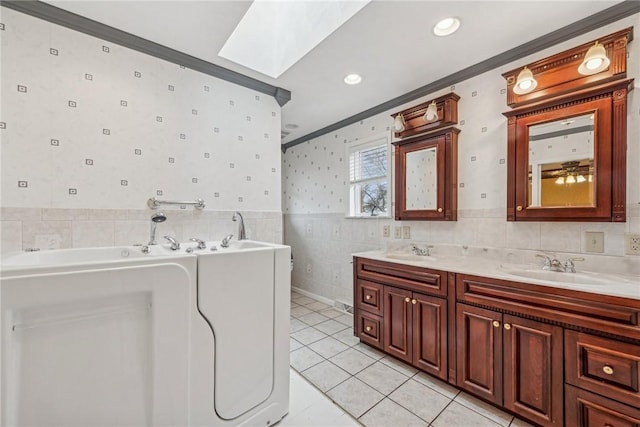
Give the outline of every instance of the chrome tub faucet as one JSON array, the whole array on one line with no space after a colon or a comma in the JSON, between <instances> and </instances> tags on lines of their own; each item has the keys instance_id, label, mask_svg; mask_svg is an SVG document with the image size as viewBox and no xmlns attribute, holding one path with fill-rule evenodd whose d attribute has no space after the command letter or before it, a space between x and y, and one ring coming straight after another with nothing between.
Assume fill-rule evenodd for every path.
<instances>
[{"instance_id":1,"label":"chrome tub faucet","mask_svg":"<svg viewBox=\"0 0 640 427\"><path fill-rule=\"evenodd\" d=\"M245 227L243 217L240 212L237 211L233 214L232 221L236 222L237 221L239 222L238 227L238 240L244 240L247 238L246 235Z\"/></svg>"},{"instance_id":2,"label":"chrome tub faucet","mask_svg":"<svg viewBox=\"0 0 640 427\"><path fill-rule=\"evenodd\" d=\"M222 239L220 246L224 248L227 248L229 245L229 243L233 236L233 234L229 234Z\"/></svg>"}]
</instances>

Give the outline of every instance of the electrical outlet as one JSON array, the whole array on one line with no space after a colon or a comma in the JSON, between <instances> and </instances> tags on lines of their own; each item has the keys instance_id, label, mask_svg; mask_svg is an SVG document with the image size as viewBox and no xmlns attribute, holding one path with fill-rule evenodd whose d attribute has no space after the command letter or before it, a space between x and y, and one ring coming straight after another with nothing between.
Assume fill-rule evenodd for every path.
<instances>
[{"instance_id":1,"label":"electrical outlet","mask_svg":"<svg viewBox=\"0 0 640 427\"><path fill-rule=\"evenodd\" d=\"M640 234L636 233L625 233L625 255L635 255L640 256Z\"/></svg>"},{"instance_id":2,"label":"electrical outlet","mask_svg":"<svg viewBox=\"0 0 640 427\"><path fill-rule=\"evenodd\" d=\"M340 236L340 225L338 224L334 224L333 227L332 231L332 235L334 239L338 239Z\"/></svg>"},{"instance_id":3,"label":"electrical outlet","mask_svg":"<svg viewBox=\"0 0 640 427\"><path fill-rule=\"evenodd\" d=\"M585 231L585 251L595 253L604 253L604 232L595 232Z\"/></svg>"},{"instance_id":4,"label":"electrical outlet","mask_svg":"<svg viewBox=\"0 0 640 427\"><path fill-rule=\"evenodd\" d=\"M390 225L384 225L383 228L383 237L387 237L386 238L390 237Z\"/></svg>"},{"instance_id":5,"label":"electrical outlet","mask_svg":"<svg viewBox=\"0 0 640 427\"><path fill-rule=\"evenodd\" d=\"M397 239L401 239L402 237L402 227L400 226L395 226L394 233L394 238Z\"/></svg>"},{"instance_id":6,"label":"electrical outlet","mask_svg":"<svg viewBox=\"0 0 640 427\"><path fill-rule=\"evenodd\" d=\"M405 239L410 239L410 226L403 226L402 229L402 238Z\"/></svg>"},{"instance_id":7,"label":"electrical outlet","mask_svg":"<svg viewBox=\"0 0 640 427\"><path fill-rule=\"evenodd\" d=\"M313 235L313 224L309 222L305 226L305 233L307 237L312 237Z\"/></svg>"},{"instance_id":8,"label":"electrical outlet","mask_svg":"<svg viewBox=\"0 0 640 427\"><path fill-rule=\"evenodd\" d=\"M307 274L311 274L312 272L312 265L313 264L310 263L306 264L306 272Z\"/></svg>"}]
</instances>

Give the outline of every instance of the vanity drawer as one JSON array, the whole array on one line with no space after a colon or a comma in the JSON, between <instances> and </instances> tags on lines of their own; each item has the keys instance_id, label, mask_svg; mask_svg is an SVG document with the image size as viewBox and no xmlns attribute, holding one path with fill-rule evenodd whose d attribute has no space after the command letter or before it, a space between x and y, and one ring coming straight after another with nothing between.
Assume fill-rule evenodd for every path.
<instances>
[{"instance_id":1,"label":"vanity drawer","mask_svg":"<svg viewBox=\"0 0 640 427\"><path fill-rule=\"evenodd\" d=\"M382 297L383 285L363 280L358 279L358 291L357 300L358 308L380 316L383 312L383 301Z\"/></svg>"},{"instance_id":2,"label":"vanity drawer","mask_svg":"<svg viewBox=\"0 0 640 427\"><path fill-rule=\"evenodd\" d=\"M569 330L565 333L565 359L566 381L571 384L609 397L640 408L640 346Z\"/></svg>"},{"instance_id":3,"label":"vanity drawer","mask_svg":"<svg viewBox=\"0 0 640 427\"><path fill-rule=\"evenodd\" d=\"M355 274L360 279L368 280L385 285L389 285L409 290L436 296L447 297L447 273L442 271L398 263L388 262L355 257Z\"/></svg>"},{"instance_id":4,"label":"vanity drawer","mask_svg":"<svg viewBox=\"0 0 640 427\"><path fill-rule=\"evenodd\" d=\"M383 349L383 337L382 318L380 317L364 311L359 311L357 317L357 336L364 342L379 349Z\"/></svg>"},{"instance_id":5,"label":"vanity drawer","mask_svg":"<svg viewBox=\"0 0 640 427\"><path fill-rule=\"evenodd\" d=\"M630 407L590 392L567 385L565 388L565 427L636 427L640 426L640 411L637 407Z\"/></svg>"}]
</instances>

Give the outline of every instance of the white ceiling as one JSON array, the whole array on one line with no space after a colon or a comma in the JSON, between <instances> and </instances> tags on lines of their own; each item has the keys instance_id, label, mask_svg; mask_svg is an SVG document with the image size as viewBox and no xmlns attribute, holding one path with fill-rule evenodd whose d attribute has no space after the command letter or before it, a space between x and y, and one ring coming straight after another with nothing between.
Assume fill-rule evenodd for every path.
<instances>
[{"instance_id":1,"label":"white ceiling","mask_svg":"<svg viewBox=\"0 0 640 427\"><path fill-rule=\"evenodd\" d=\"M265 82L292 91L291 99L282 109L282 129L291 132L282 142L286 143L378 105L598 12L621 2L612 0L530 1L432 1L374 0L276 80L217 56L222 46L250 5L250 1L237 0L161 1L48 0L50 4ZM453 15L462 20L461 29L452 36L440 38L433 35L432 27L439 19ZM342 78L349 73L362 74L363 82L355 86L345 85ZM285 124L298 124L295 130L285 129Z\"/></svg>"}]
</instances>

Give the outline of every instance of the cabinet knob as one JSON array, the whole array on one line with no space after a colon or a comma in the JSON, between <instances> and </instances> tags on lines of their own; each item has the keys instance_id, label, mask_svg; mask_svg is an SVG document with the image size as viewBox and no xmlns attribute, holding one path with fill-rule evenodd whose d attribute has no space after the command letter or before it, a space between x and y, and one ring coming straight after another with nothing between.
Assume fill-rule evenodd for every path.
<instances>
[{"instance_id":1,"label":"cabinet knob","mask_svg":"<svg viewBox=\"0 0 640 427\"><path fill-rule=\"evenodd\" d=\"M500 326L500 322L496 320L495 319L492 323L495 328L498 328Z\"/></svg>"},{"instance_id":2,"label":"cabinet knob","mask_svg":"<svg viewBox=\"0 0 640 427\"><path fill-rule=\"evenodd\" d=\"M370 295L366 295L365 298L367 300L369 300L373 297Z\"/></svg>"},{"instance_id":3,"label":"cabinet knob","mask_svg":"<svg viewBox=\"0 0 640 427\"><path fill-rule=\"evenodd\" d=\"M604 365L602 369L604 373L608 375L612 375L614 373L614 369L610 366L608 365Z\"/></svg>"},{"instance_id":4,"label":"cabinet knob","mask_svg":"<svg viewBox=\"0 0 640 427\"><path fill-rule=\"evenodd\" d=\"M413 305L414 303L414 306L417 302L417 300L416 299L412 299L411 301Z\"/></svg>"},{"instance_id":5,"label":"cabinet knob","mask_svg":"<svg viewBox=\"0 0 640 427\"><path fill-rule=\"evenodd\" d=\"M507 323L504 324L504 328L505 330L509 330L511 329L511 325Z\"/></svg>"},{"instance_id":6,"label":"cabinet knob","mask_svg":"<svg viewBox=\"0 0 640 427\"><path fill-rule=\"evenodd\" d=\"M372 327L370 326L368 326L364 329L368 332L370 332L372 329Z\"/></svg>"},{"instance_id":7,"label":"cabinet knob","mask_svg":"<svg viewBox=\"0 0 640 427\"><path fill-rule=\"evenodd\" d=\"M438 208L437 210L440 214L443 210L442 208Z\"/></svg>"},{"instance_id":8,"label":"cabinet knob","mask_svg":"<svg viewBox=\"0 0 640 427\"><path fill-rule=\"evenodd\" d=\"M523 207L519 205L519 206L516 207L517 212L518 211L522 211L523 209Z\"/></svg>"},{"instance_id":9,"label":"cabinet knob","mask_svg":"<svg viewBox=\"0 0 640 427\"><path fill-rule=\"evenodd\" d=\"M407 303L411 301L411 298L407 297L405 298L405 302L407 302Z\"/></svg>"}]
</instances>

